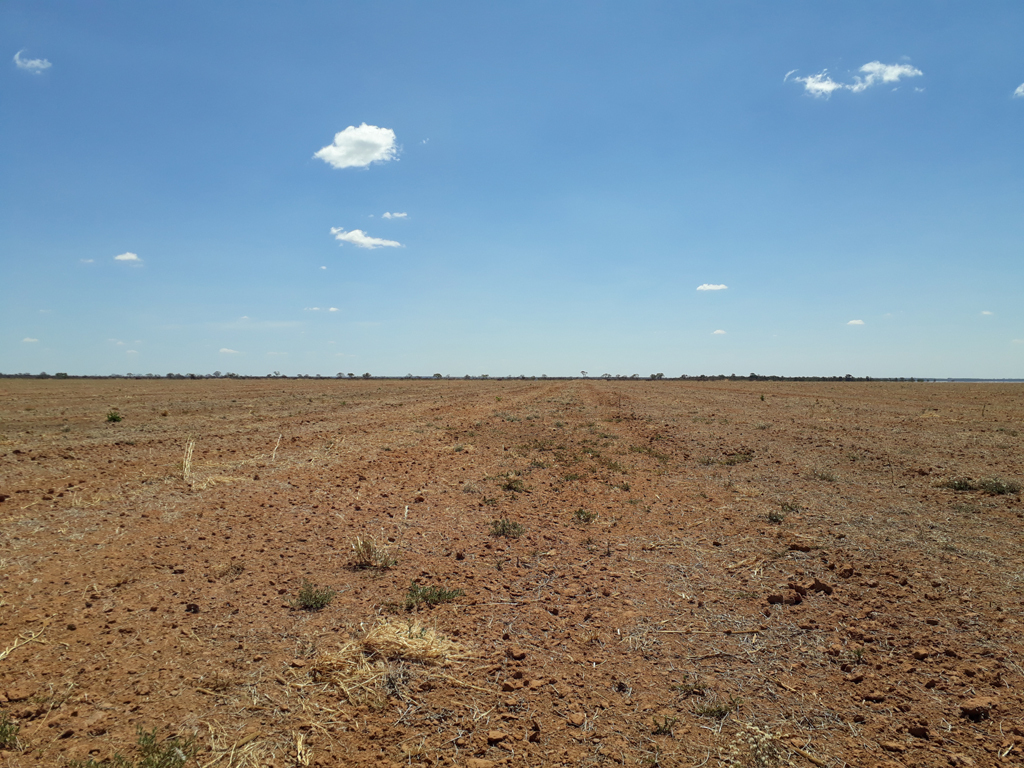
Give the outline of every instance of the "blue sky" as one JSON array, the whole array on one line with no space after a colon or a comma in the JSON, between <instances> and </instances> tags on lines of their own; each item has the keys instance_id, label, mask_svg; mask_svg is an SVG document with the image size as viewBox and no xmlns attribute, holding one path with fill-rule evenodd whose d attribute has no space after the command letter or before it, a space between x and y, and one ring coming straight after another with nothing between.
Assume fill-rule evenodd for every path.
<instances>
[{"instance_id":1,"label":"blue sky","mask_svg":"<svg viewBox=\"0 0 1024 768\"><path fill-rule=\"evenodd\" d=\"M112 373L465 374L730 374L1024 377L1024 4L928 2L487 3L7 2L0 11L0 271L0 372Z\"/></svg>"}]
</instances>

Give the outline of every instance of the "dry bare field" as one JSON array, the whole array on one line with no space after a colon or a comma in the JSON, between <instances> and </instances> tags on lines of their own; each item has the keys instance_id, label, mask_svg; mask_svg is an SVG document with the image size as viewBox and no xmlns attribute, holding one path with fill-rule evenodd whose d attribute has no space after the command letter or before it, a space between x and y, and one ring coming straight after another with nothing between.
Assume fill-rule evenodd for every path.
<instances>
[{"instance_id":1,"label":"dry bare field","mask_svg":"<svg viewBox=\"0 0 1024 768\"><path fill-rule=\"evenodd\" d=\"M639 381L3 380L0 394L0 766L101 765L192 766L716 766L1021 766L1024 741L1022 506L1024 387L1016 385Z\"/></svg>"}]
</instances>

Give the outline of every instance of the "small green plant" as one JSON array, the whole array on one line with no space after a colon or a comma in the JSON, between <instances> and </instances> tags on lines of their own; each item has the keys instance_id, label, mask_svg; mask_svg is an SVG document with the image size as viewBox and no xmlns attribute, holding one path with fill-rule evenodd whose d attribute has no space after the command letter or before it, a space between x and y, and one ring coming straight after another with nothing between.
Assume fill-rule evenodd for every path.
<instances>
[{"instance_id":1,"label":"small green plant","mask_svg":"<svg viewBox=\"0 0 1024 768\"><path fill-rule=\"evenodd\" d=\"M773 524L781 524L785 520L786 514L781 510L773 510L767 513L767 517L768 521Z\"/></svg>"},{"instance_id":2,"label":"small green plant","mask_svg":"<svg viewBox=\"0 0 1024 768\"><path fill-rule=\"evenodd\" d=\"M852 653L852 657L855 663L859 664L863 662L865 651L864 646L860 646L853 649Z\"/></svg>"},{"instance_id":3,"label":"small green plant","mask_svg":"<svg viewBox=\"0 0 1024 768\"><path fill-rule=\"evenodd\" d=\"M579 480L581 476L577 473L569 473L563 476L565 480L571 482Z\"/></svg>"},{"instance_id":4,"label":"small green plant","mask_svg":"<svg viewBox=\"0 0 1024 768\"><path fill-rule=\"evenodd\" d=\"M753 457L753 453L738 453L734 454L728 455L719 462L722 466L734 466L752 461Z\"/></svg>"},{"instance_id":5,"label":"small green plant","mask_svg":"<svg viewBox=\"0 0 1024 768\"><path fill-rule=\"evenodd\" d=\"M502 482L501 486L505 491L522 493L525 492L526 488L525 484L521 478L510 477Z\"/></svg>"},{"instance_id":6,"label":"small green plant","mask_svg":"<svg viewBox=\"0 0 1024 768\"><path fill-rule=\"evenodd\" d=\"M596 512L588 511L581 507L574 512L573 515L576 521L585 524L591 523L596 519L598 515Z\"/></svg>"},{"instance_id":7,"label":"small green plant","mask_svg":"<svg viewBox=\"0 0 1024 768\"><path fill-rule=\"evenodd\" d=\"M397 559L389 554L385 548L377 545L373 539L357 537L351 545L353 552L352 566L359 569L371 568L384 569L394 567L397 563Z\"/></svg>"},{"instance_id":8,"label":"small green plant","mask_svg":"<svg viewBox=\"0 0 1024 768\"><path fill-rule=\"evenodd\" d=\"M762 393L760 396L760 399L762 402L765 401L765 397Z\"/></svg>"},{"instance_id":9,"label":"small green plant","mask_svg":"<svg viewBox=\"0 0 1024 768\"><path fill-rule=\"evenodd\" d=\"M668 716L664 716L659 723L659 719L656 715L653 719L654 721L654 729L653 733L656 735L672 735L672 730L674 726L678 721L678 718L669 718Z\"/></svg>"},{"instance_id":10,"label":"small green plant","mask_svg":"<svg viewBox=\"0 0 1024 768\"><path fill-rule=\"evenodd\" d=\"M721 700L715 697L708 701L699 703L695 707L694 711L698 716L721 720L739 707L740 702L731 695L728 701Z\"/></svg>"},{"instance_id":11,"label":"small green plant","mask_svg":"<svg viewBox=\"0 0 1024 768\"><path fill-rule=\"evenodd\" d=\"M836 475L830 471L822 469L816 469L812 471L811 475L813 479L825 482L835 482L837 479Z\"/></svg>"},{"instance_id":12,"label":"small green plant","mask_svg":"<svg viewBox=\"0 0 1024 768\"><path fill-rule=\"evenodd\" d=\"M439 586L432 586L424 587L412 582L405 599L405 609L410 610L424 604L432 606L454 600L464 595L464 591L460 589L449 589Z\"/></svg>"},{"instance_id":13,"label":"small green plant","mask_svg":"<svg viewBox=\"0 0 1024 768\"><path fill-rule=\"evenodd\" d=\"M497 537L514 538L518 538L524 533L525 529L520 523L512 521L506 518L502 518L497 520L492 521L490 531L491 535Z\"/></svg>"},{"instance_id":14,"label":"small green plant","mask_svg":"<svg viewBox=\"0 0 1024 768\"><path fill-rule=\"evenodd\" d=\"M788 514L792 513L794 514L800 512L800 506L796 502L790 501L783 501L780 505L782 513Z\"/></svg>"},{"instance_id":15,"label":"small green plant","mask_svg":"<svg viewBox=\"0 0 1024 768\"><path fill-rule=\"evenodd\" d=\"M497 498L484 496L482 499L482 504L493 507L497 507L499 503Z\"/></svg>"},{"instance_id":16,"label":"small green plant","mask_svg":"<svg viewBox=\"0 0 1024 768\"><path fill-rule=\"evenodd\" d=\"M328 606L333 600L337 593L329 587L319 588L308 580L304 579L296 600L290 602L293 608L309 611L318 611Z\"/></svg>"},{"instance_id":17,"label":"small green plant","mask_svg":"<svg viewBox=\"0 0 1024 768\"><path fill-rule=\"evenodd\" d=\"M691 681L689 675L685 675L684 682L670 686L679 696L702 695L708 689L706 685L695 679Z\"/></svg>"},{"instance_id":18,"label":"small green plant","mask_svg":"<svg viewBox=\"0 0 1024 768\"><path fill-rule=\"evenodd\" d=\"M122 415L115 409L108 412L106 416L106 421L113 423L121 422L123 419Z\"/></svg>"},{"instance_id":19,"label":"small green plant","mask_svg":"<svg viewBox=\"0 0 1024 768\"><path fill-rule=\"evenodd\" d=\"M9 719L8 713L4 712L0 714L0 749L5 750L16 750L19 746L19 742L18 737L20 729L20 724Z\"/></svg>"}]
</instances>

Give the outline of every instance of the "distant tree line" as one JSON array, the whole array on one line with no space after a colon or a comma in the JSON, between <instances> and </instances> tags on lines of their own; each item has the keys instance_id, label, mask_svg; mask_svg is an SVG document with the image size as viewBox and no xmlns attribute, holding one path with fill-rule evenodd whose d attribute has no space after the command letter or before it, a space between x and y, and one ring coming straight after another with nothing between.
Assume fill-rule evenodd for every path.
<instances>
[{"instance_id":1,"label":"distant tree line","mask_svg":"<svg viewBox=\"0 0 1024 768\"><path fill-rule=\"evenodd\" d=\"M145 374L134 373L102 375L72 375L65 372L53 373L0 373L0 378L63 379L202 379L243 379L252 380L268 378L294 379L433 380L451 379L503 381L508 380L528 380L565 381L581 379L601 381L637 381L641 380L658 381L666 380L687 381L753 381L798 382L916 382L960 381L956 379L945 379L910 377L856 377L851 374L840 376L787 376L750 374L745 376L719 374L715 375L691 375L683 374L676 378L666 377L664 373L653 373L643 378L639 374L621 375L603 374L597 379L588 377L584 370L581 376L516 375L500 376L491 376L487 374L455 376L437 373L427 376L414 375L410 373L403 376L374 376L367 372L360 375L353 373L338 373L333 377L326 377L321 374L304 374L286 375L277 371L261 376L216 371L205 374L189 373Z\"/></svg>"}]
</instances>

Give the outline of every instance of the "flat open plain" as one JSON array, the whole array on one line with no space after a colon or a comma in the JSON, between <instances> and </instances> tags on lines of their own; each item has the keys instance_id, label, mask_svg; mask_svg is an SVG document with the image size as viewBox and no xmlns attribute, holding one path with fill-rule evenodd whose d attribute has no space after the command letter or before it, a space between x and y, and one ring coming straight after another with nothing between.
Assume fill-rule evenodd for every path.
<instances>
[{"instance_id":1,"label":"flat open plain","mask_svg":"<svg viewBox=\"0 0 1024 768\"><path fill-rule=\"evenodd\" d=\"M0 766L54 766L137 756L137 728L195 744L188 766L599 765L994 766L1024 763L1024 504L1012 485L1024 477L1024 386L902 383L797 384L744 381L22 380L0 380L0 707L8 737ZM319 612L295 607L304 580L337 592ZM411 604L433 585L457 592L447 602ZM967 491L943 486L957 477L965 488L991 477L1012 484ZM493 535L498 519L523 526L519 537Z\"/></svg>"}]
</instances>

